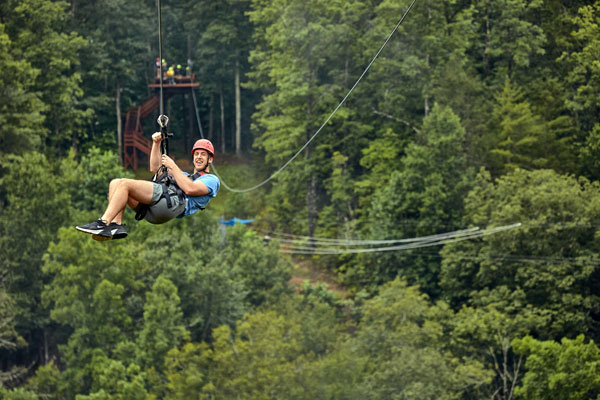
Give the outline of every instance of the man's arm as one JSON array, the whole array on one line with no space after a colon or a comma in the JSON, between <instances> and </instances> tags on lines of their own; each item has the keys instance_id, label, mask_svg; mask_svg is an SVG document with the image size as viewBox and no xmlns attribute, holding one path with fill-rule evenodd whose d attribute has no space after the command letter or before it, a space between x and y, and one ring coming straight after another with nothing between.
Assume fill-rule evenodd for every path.
<instances>
[{"instance_id":1,"label":"man's arm","mask_svg":"<svg viewBox=\"0 0 600 400\"><path fill-rule=\"evenodd\" d=\"M166 155L162 155L161 160L162 160L162 164L168 168L170 173L173 177L182 191L189 196L198 196L207 195L211 192L203 182L199 180L193 181L186 176L171 158Z\"/></svg>"},{"instance_id":2,"label":"man's arm","mask_svg":"<svg viewBox=\"0 0 600 400\"><path fill-rule=\"evenodd\" d=\"M152 145L150 157L149 162L149 168L150 172L155 173L157 172L161 165L160 143L163 135L159 132L157 132L152 135Z\"/></svg>"}]
</instances>

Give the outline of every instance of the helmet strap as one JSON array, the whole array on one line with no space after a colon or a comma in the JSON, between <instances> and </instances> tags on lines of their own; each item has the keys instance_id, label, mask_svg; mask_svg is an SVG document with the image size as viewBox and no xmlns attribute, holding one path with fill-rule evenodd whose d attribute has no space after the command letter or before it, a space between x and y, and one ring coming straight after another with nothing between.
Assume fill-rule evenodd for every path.
<instances>
[{"instance_id":1,"label":"helmet strap","mask_svg":"<svg viewBox=\"0 0 600 400\"><path fill-rule=\"evenodd\" d=\"M209 159L206 164L202 169L198 171L199 173L204 174L210 173L210 166L211 162L210 158L213 158L209 156Z\"/></svg>"}]
</instances>

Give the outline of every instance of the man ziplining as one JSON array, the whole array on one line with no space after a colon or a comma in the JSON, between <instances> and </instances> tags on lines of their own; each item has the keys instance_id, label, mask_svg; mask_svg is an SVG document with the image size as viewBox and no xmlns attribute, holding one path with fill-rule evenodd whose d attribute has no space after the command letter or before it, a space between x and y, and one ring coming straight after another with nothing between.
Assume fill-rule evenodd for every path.
<instances>
[{"instance_id":1,"label":"man ziplining","mask_svg":"<svg viewBox=\"0 0 600 400\"><path fill-rule=\"evenodd\" d=\"M152 135L152 147L150 157L150 171L156 174L154 181L149 181L123 178L113 179L109 184L108 205L104 213L98 220L85 225L76 226L77 230L91 234L94 239L101 241L115 239L121 239L127 236L127 232L122 224L123 213L127 205L136 212L136 219L144 219L153 224L160 224L170 220L192 214L206 207L210 200L217 195L220 185L218 177L210 173L210 165L214 159L214 148L211 142L205 139L196 140L191 152L193 159L194 171L192 175L182 171L173 160L166 154L161 154L160 146L162 138L161 132L157 132ZM156 178L160 169L164 170L161 177Z\"/></svg>"}]
</instances>

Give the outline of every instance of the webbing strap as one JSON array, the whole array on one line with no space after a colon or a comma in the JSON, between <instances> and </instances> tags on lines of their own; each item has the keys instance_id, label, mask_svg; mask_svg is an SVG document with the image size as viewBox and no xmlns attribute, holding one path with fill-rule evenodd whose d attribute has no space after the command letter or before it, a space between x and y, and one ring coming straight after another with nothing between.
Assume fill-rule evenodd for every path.
<instances>
[{"instance_id":1,"label":"webbing strap","mask_svg":"<svg viewBox=\"0 0 600 400\"><path fill-rule=\"evenodd\" d=\"M181 205L185 200L185 196L182 189L177 184L171 175L169 175L167 169L162 166L152 179L153 182L161 185L162 189L162 193L160 199L165 198L169 209L173 206L171 199L171 195L169 192L169 187L174 187L175 193L178 197ZM135 220L142 220L151 206L146 204L140 204L136 213ZM192 175L187 176L193 181L205 173L195 173ZM206 208L202 207L203 211Z\"/></svg>"},{"instance_id":2,"label":"webbing strap","mask_svg":"<svg viewBox=\"0 0 600 400\"><path fill-rule=\"evenodd\" d=\"M167 187L167 183L163 183L161 184L162 188L162 193L161 198L165 197L167 204L167 208L172 208L172 204L171 197L169 192L169 188Z\"/></svg>"}]
</instances>

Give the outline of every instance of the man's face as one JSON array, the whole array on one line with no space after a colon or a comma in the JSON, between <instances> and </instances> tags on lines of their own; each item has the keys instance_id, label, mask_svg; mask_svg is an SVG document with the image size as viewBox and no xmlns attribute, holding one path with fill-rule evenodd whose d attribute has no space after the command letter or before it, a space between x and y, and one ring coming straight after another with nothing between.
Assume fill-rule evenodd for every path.
<instances>
[{"instance_id":1,"label":"man's face","mask_svg":"<svg viewBox=\"0 0 600 400\"><path fill-rule=\"evenodd\" d=\"M212 158L207 151L202 149L199 149L194 151L193 158L194 166L195 170L199 171L204 169L205 168L207 164Z\"/></svg>"}]
</instances>

